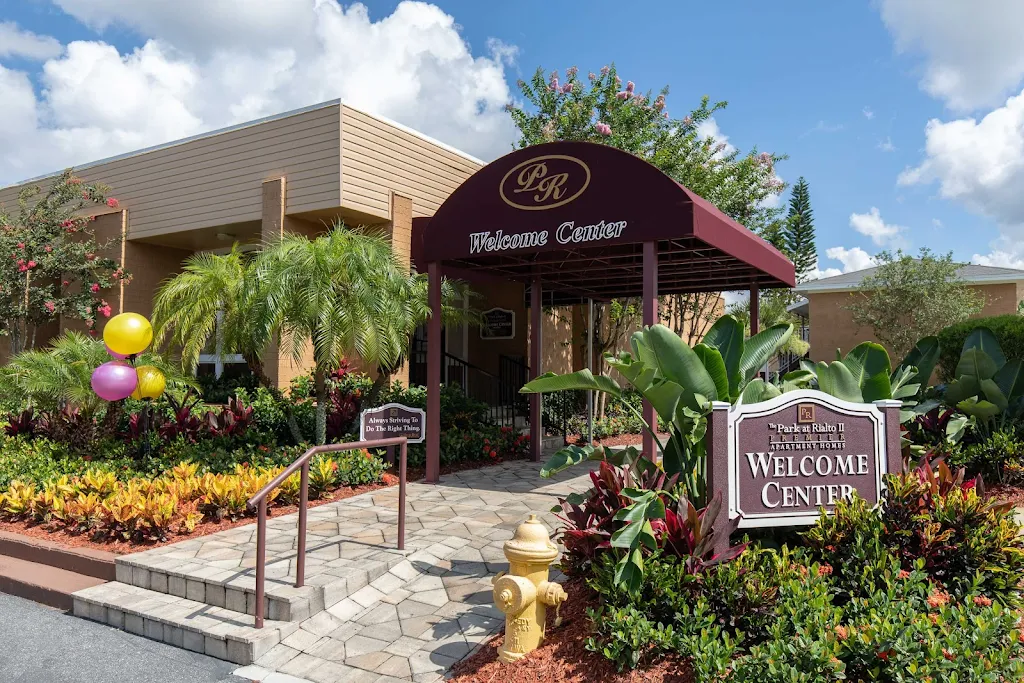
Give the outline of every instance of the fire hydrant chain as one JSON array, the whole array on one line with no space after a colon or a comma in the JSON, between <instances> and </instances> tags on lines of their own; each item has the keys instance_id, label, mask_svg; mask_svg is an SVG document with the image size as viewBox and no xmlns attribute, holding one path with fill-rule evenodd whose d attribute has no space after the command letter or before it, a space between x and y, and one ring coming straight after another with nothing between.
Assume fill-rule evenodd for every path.
<instances>
[{"instance_id":1,"label":"fire hydrant chain","mask_svg":"<svg viewBox=\"0 0 1024 683\"><path fill-rule=\"evenodd\" d=\"M492 579L494 603L507 616L504 642L498 652L499 659L506 662L516 661L539 646L543 641L547 606L553 606L556 610L555 627L561 624L560 607L568 596L560 584L548 580L549 568L558 555L558 548L549 538L547 529L534 515L518 527L512 539L506 542L503 549L510 565L508 573L500 573Z\"/></svg>"}]
</instances>

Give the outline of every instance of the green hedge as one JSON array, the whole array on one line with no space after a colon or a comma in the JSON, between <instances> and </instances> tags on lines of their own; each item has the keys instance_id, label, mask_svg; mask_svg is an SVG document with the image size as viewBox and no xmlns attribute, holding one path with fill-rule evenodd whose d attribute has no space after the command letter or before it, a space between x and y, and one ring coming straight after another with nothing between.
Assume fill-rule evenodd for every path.
<instances>
[{"instance_id":1,"label":"green hedge","mask_svg":"<svg viewBox=\"0 0 1024 683\"><path fill-rule=\"evenodd\" d=\"M940 376L947 381L951 380L960 356L964 342L970 333L978 327L987 327L994 333L1006 358L1024 358L1024 316L1012 314L998 316L975 318L946 328L938 334L941 347L939 366Z\"/></svg>"}]
</instances>

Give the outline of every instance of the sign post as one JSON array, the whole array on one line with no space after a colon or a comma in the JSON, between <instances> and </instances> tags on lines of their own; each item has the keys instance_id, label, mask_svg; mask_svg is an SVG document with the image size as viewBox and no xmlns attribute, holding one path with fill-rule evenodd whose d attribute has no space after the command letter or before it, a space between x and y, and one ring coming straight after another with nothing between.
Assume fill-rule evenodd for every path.
<instances>
[{"instance_id":1,"label":"sign post","mask_svg":"<svg viewBox=\"0 0 1024 683\"><path fill-rule=\"evenodd\" d=\"M361 412L360 419L360 441L405 437L409 443L422 443L425 438L425 429L426 423L424 410L410 407L396 403L389 403L378 407L367 409Z\"/></svg>"},{"instance_id":2,"label":"sign post","mask_svg":"<svg viewBox=\"0 0 1024 683\"><path fill-rule=\"evenodd\" d=\"M764 402L733 407L729 403L714 402L706 436L708 464L708 491L712 494L720 492L724 501L719 513L720 528L727 528L726 521L738 520L738 528L812 525L823 509L830 514L838 501L852 496L853 492L876 505L881 500L884 474L902 471L899 435L899 400L888 400L865 404L848 402L818 391L800 389ZM728 537L717 539L717 551L728 547Z\"/></svg>"}]
</instances>

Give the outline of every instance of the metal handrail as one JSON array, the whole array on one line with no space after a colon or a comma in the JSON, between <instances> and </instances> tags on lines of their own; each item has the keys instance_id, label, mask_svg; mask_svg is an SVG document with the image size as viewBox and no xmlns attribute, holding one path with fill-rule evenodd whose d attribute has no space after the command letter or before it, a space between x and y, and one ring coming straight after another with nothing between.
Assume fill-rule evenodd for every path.
<instances>
[{"instance_id":1,"label":"metal handrail","mask_svg":"<svg viewBox=\"0 0 1024 683\"><path fill-rule=\"evenodd\" d=\"M388 448L389 459L393 461L393 447L400 446L399 472L398 549L405 550L405 512L408 440L404 437L392 438L316 446L310 448L246 502L250 509L258 506L257 533L256 584L255 628L262 628L264 624L265 592L267 496L301 468L298 534L298 545L296 559L296 578L295 587L302 587L304 582L309 470L309 462L315 455L359 449Z\"/></svg>"}]
</instances>

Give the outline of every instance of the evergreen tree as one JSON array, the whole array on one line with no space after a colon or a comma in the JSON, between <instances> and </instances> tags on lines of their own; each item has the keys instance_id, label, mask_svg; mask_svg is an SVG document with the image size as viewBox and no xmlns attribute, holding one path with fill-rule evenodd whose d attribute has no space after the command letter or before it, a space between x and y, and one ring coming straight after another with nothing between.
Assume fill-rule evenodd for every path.
<instances>
[{"instance_id":1,"label":"evergreen tree","mask_svg":"<svg viewBox=\"0 0 1024 683\"><path fill-rule=\"evenodd\" d=\"M785 227L785 251L794 264L798 280L805 281L817 265L817 258L813 220L813 213L810 205L808 185L804 178L800 177L792 191L789 211Z\"/></svg>"}]
</instances>

